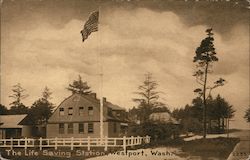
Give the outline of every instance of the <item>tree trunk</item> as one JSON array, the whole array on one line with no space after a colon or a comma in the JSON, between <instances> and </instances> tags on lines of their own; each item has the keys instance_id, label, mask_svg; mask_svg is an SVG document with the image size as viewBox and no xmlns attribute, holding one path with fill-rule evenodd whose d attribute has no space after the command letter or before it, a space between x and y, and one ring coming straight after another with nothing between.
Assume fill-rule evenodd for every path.
<instances>
[{"instance_id":1,"label":"tree trunk","mask_svg":"<svg viewBox=\"0 0 250 160\"><path fill-rule=\"evenodd\" d=\"M211 133L212 130L211 127L212 129L211 124L211 119L209 119L209 128L208 132Z\"/></svg>"},{"instance_id":2,"label":"tree trunk","mask_svg":"<svg viewBox=\"0 0 250 160\"><path fill-rule=\"evenodd\" d=\"M222 118L222 131L224 134L225 130L224 118Z\"/></svg>"},{"instance_id":3,"label":"tree trunk","mask_svg":"<svg viewBox=\"0 0 250 160\"><path fill-rule=\"evenodd\" d=\"M205 77L203 89L203 101L204 105L203 112L203 138L206 138L207 131L206 118L207 107L206 100L206 88L207 78L208 66L208 62L206 62L205 75Z\"/></svg>"},{"instance_id":4,"label":"tree trunk","mask_svg":"<svg viewBox=\"0 0 250 160\"><path fill-rule=\"evenodd\" d=\"M218 118L218 131L216 131L220 133L221 126L220 123L220 118Z\"/></svg>"}]
</instances>

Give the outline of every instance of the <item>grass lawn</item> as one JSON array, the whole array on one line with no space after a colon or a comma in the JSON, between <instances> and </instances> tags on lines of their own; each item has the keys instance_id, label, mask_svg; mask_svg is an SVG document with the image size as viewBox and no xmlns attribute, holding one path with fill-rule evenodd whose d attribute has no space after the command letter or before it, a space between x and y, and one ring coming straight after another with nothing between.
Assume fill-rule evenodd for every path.
<instances>
[{"instance_id":1,"label":"grass lawn","mask_svg":"<svg viewBox=\"0 0 250 160\"><path fill-rule=\"evenodd\" d=\"M182 139L169 140L153 141L144 148L152 147L150 148L165 147L172 147L179 148L183 151L178 154L178 156L185 158L192 156L196 157L200 157L200 159L205 160L217 159L218 160L223 160L227 159L227 158L234 148L237 143L239 142L239 138L229 138L220 137L216 138L202 139L198 139L187 141L185 141Z\"/></svg>"},{"instance_id":2,"label":"grass lawn","mask_svg":"<svg viewBox=\"0 0 250 160\"><path fill-rule=\"evenodd\" d=\"M206 139L201 139L189 141L182 144L182 151L189 154L190 155L195 156L199 156L204 160L211 158L214 158L222 160L228 159L227 158L234 148L235 146L239 141L239 139L237 138L226 138L218 137L220 138Z\"/></svg>"}]
</instances>

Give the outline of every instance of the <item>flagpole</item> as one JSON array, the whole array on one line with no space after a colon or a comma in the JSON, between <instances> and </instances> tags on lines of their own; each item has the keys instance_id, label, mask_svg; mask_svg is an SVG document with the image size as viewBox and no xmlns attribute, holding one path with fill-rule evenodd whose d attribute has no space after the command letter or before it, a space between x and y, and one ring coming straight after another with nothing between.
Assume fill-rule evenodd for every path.
<instances>
[{"instance_id":1,"label":"flagpole","mask_svg":"<svg viewBox=\"0 0 250 160\"><path fill-rule=\"evenodd\" d=\"M85 23L83 28L80 32L82 36L82 41L84 42L92 32L98 32L96 31L100 30L100 26L99 20L100 14L99 15L100 9L100 7L101 1L98 6L98 11L96 12L92 12L89 17L87 21ZM100 31L97 33L98 39L98 53L97 57L100 69L99 73L100 77L100 87L99 85L100 93L100 138L102 142L103 136L103 95L102 91L103 87L103 69L102 62L101 45L101 38Z\"/></svg>"},{"instance_id":2,"label":"flagpole","mask_svg":"<svg viewBox=\"0 0 250 160\"><path fill-rule=\"evenodd\" d=\"M98 31L99 29L98 36L99 44L98 48L99 56L100 74L100 138L102 143L103 139L103 70L102 61L101 46L101 37L100 32L101 34L100 29L100 5L99 3L98 10L99 14L98 23L98 28L99 26Z\"/></svg>"}]
</instances>

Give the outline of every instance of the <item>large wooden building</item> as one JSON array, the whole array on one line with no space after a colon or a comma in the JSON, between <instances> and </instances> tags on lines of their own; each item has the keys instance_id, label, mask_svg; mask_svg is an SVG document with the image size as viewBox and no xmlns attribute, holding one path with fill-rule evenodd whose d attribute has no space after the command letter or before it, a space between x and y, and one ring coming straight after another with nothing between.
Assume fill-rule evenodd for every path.
<instances>
[{"instance_id":1,"label":"large wooden building","mask_svg":"<svg viewBox=\"0 0 250 160\"><path fill-rule=\"evenodd\" d=\"M100 137L100 101L96 97L96 93L89 94L91 95L86 95L74 94L64 100L56 109L48 121L47 128L47 137L92 137ZM124 108L122 108L109 102L104 97L103 102L103 136L112 137L118 137L126 135L127 133L128 124L127 113Z\"/></svg>"}]
</instances>

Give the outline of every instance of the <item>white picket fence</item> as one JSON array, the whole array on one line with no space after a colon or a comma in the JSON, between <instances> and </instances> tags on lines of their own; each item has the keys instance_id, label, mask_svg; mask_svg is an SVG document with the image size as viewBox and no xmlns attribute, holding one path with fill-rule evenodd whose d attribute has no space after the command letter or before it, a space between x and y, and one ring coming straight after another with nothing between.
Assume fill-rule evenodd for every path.
<instances>
[{"instance_id":1,"label":"white picket fence","mask_svg":"<svg viewBox=\"0 0 250 160\"><path fill-rule=\"evenodd\" d=\"M17 148L25 148L23 149L32 148L38 148L41 150L44 148L53 148L56 150L60 147L68 147L72 150L76 147L87 147L88 151L89 151L91 147L104 147L104 150L107 151L108 147L122 147L125 152L128 146L134 147L132 146L135 146L150 143L150 138L149 136L143 137L138 137L140 136L134 137L124 137L126 136L119 138L112 138L104 137L103 139L99 138L90 138L92 137L84 138L44 138L34 139L30 138L16 139L11 138L9 139L0 139L0 147L5 148L12 148L10 149Z\"/></svg>"}]
</instances>

